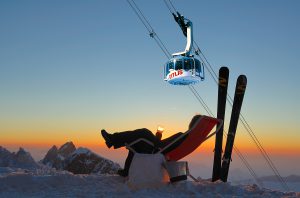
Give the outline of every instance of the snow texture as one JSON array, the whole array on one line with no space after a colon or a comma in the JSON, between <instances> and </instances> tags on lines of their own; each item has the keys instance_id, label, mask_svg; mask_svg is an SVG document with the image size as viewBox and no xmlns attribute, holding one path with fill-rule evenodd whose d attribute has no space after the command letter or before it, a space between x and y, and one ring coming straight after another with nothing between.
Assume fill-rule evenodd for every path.
<instances>
[{"instance_id":1,"label":"snow texture","mask_svg":"<svg viewBox=\"0 0 300 198\"><path fill-rule=\"evenodd\" d=\"M0 168L0 197L14 198L15 197L99 197L147 197L151 198L162 197L275 197L300 197L300 193L292 192L283 192L266 189L261 189L254 185L245 185L233 186L229 183L217 182L213 183L208 181L202 180L199 182L185 181L154 188L145 188L138 190L134 190L129 187L126 182L126 179L116 175L93 174L87 175L75 175L66 171L58 171L45 166L43 169L27 171L29 170L13 168Z\"/></svg>"},{"instance_id":2,"label":"snow texture","mask_svg":"<svg viewBox=\"0 0 300 198\"><path fill-rule=\"evenodd\" d=\"M0 146L0 197L8 198L39 197L128 197L149 197L153 198L160 197L276 197L296 197L300 198L300 192L282 192L278 190L270 190L266 188L260 188L254 184L234 185L218 181L214 183L207 180L200 180L200 182L187 181L183 181L171 184L163 185L156 187L145 187L138 190L131 188L128 184L128 180L113 173L121 167L112 161L99 156L85 148L79 148L76 151L70 142L67 147L65 146L63 150L67 151L66 159L69 163L70 168L83 169L78 171L92 171L91 174L74 174L65 170L57 170L56 168L36 163L28 152L21 148L17 153L12 153ZM59 150L53 146L50 150L54 153ZM296 176L292 176L291 180L298 181Z\"/></svg>"}]
</instances>

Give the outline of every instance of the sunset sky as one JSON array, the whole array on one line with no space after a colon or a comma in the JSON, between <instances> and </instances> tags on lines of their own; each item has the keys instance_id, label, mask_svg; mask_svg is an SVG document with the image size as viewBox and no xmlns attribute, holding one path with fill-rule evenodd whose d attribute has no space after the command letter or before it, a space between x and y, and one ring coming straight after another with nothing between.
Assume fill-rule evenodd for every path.
<instances>
[{"instance_id":1,"label":"sunset sky","mask_svg":"<svg viewBox=\"0 0 300 198\"><path fill-rule=\"evenodd\" d=\"M164 138L178 131L185 131L192 116L198 113L207 114L187 87L172 86L163 81L163 65L167 59L138 19L125 0L101 1L57 1L0 1L0 145L14 151L21 146L33 153L35 159L40 159L53 144L59 146L67 141L72 141L77 145L91 148L99 154L119 162L124 158L125 150L107 150L99 132L103 128L110 132L121 131L145 127L155 132L157 125L165 126ZM242 109L242 113L267 152L284 175L300 174L300 132L300 107L299 70L300 44L300 1L259 0L249 1L230 0L226 1L185 1L173 0L174 7L194 23L194 37L216 72L220 66L227 65L230 70L229 94L233 96L236 78L241 74L245 74L249 80ZM184 49L186 41L163 1L149 1L135 0L170 52L177 52ZM194 86L216 116L217 86L206 70L206 80ZM260 155L253 142L240 123L235 144L250 159L257 159ZM202 163L210 166L209 162L215 142L211 140L198 149L190 158L196 163ZM267 170L267 166L261 160L251 162L257 171ZM231 108L228 104L224 129L228 129ZM203 163L196 155L210 156ZM239 158L233 161L233 166L239 167Z\"/></svg>"}]
</instances>

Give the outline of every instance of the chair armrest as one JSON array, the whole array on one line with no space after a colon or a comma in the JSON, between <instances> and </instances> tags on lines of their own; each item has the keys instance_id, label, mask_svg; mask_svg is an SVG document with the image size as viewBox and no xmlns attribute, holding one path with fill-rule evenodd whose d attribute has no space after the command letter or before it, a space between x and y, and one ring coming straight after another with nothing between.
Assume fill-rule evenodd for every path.
<instances>
[{"instance_id":1,"label":"chair armrest","mask_svg":"<svg viewBox=\"0 0 300 198\"><path fill-rule=\"evenodd\" d=\"M140 138L128 144L127 143L125 144L126 148L134 153L136 153L136 151L131 147L134 145L142 141L143 141L151 146L155 147L154 146L154 144L150 141L144 138Z\"/></svg>"}]
</instances>

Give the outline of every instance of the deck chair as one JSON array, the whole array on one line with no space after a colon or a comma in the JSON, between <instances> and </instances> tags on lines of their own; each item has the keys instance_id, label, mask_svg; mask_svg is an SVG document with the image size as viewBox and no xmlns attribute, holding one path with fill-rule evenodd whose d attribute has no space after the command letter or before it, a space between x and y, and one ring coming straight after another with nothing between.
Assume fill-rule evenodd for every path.
<instances>
[{"instance_id":1,"label":"deck chair","mask_svg":"<svg viewBox=\"0 0 300 198\"><path fill-rule=\"evenodd\" d=\"M178 137L163 148L157 152L162 153L163 153L167 161L177 161L185 157L191 153L199 147L203 142L207 140L218 132L223 125L223 120L222 120L207 116L201 116L196 122L193 127ZM143 138L141 138L128 144L126 144L126 148L134 153L136 153L136 152L133 147L136 144L142 141L146 142L148 144L154 147L153 143ZM178 146L174 149L170 149L170 147L183 138L185 138L185 140ZM211 133L210 134L211 130L217 125L217 127L215 131ZM152 150L155 151L155 149Z\"/></svg>"},{"instance_id":2,"label":"deck chair","mask_svg":"<svg viewBox=\"0 0 300 198\"><path fill-rule=\"evenodd\" d=\"M160 153L164 155L166 160L165 167L168 171L170 176L170 182L176 182L182 180L186 180L187 176L191 177L194 181L199 182L196 178L191 175L188 166L187 162L183 162L186 170L182 168L177 172L175 176L171 174L172 170L169 169L167 163L172 163L177 161L185 157L191 153L199 147L203 142L207 140L218 132L223 125L223 120L218 119L206 116L201 116L196 122L193 127L175 139L159 151L154 147L154 144L146 139L142 138L128 144L126 144L126 148L135 153L137 152L133 149L134 145L143 141L152 146L153 148L153 153ZM174 148L171 147L179 141L182 141L180 144ZM211 131L217 124L216 130L210 134ZM185 138L183 141L181 139ZM181 164L182 162L177 162ZM179 168L174 168L177 169Z\"/></svg>"}]
</instances>

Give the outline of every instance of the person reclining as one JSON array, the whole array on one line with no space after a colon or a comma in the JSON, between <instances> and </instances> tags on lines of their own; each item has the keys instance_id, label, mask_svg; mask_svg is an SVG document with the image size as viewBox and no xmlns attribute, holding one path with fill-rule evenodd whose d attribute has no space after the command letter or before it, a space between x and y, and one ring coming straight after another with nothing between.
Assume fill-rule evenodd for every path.
<instances>
[{"instance_id":1,"label":"person reclining","mask_svg":"<svg viewBox=\"0 0 300 198\"><path fill-rule=\"evenodd\" d=\"M165 139L161 140L161 133L157 132L155 136L149 129L143 128L141 129L137 129L132 131L116 132L111 134L102 129L101 132L102 137L103 137L108 148L114 147L116 149L126 146L128 144L141 138L143 138L153 143L156 151L157 151L167 145L178 137L184 133L179 132ZM128 173L132 159L133 159L134 153L129 151L128 155L125 161L124 169L118 170L118 174L124 177L128 176ZM139 142L134 148L136 152L141 153L153 153L153 147L149 149L149 145L145 142ZM177 142L163 152L163 154L169 152L177 147L183 142L185 138L182 138ZM202 115L195 115L192 119L189 124L189 128L190 130L201 116Z\"/></svg>"}]
</instances>

